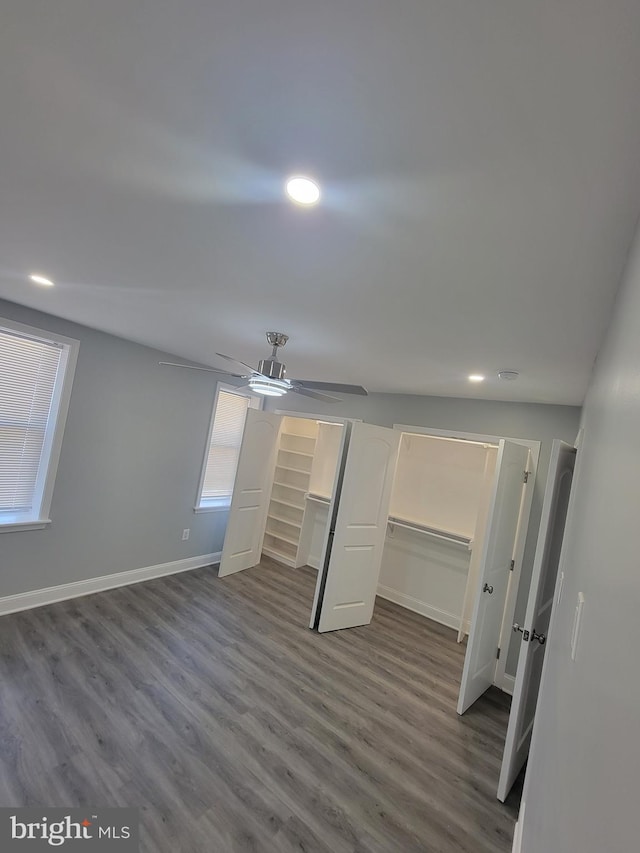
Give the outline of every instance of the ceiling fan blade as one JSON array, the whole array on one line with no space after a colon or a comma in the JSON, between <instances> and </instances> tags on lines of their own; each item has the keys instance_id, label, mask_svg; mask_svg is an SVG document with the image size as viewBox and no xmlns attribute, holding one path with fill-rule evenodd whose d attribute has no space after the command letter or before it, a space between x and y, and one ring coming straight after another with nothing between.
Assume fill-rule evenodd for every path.
<instances>
[{"instance_id":1,"label":"ceiling fan blade","mask_svg":"<svg viewBox=\"0 0 640 853\"><path fill-rule=\"evenodd\" d=\"M165 366L172 366L180 368L210 372L240 378L247 378L246 376L219 369L202 367L198 366L180 363L175 363L162 361L158 364Z\"/></svg>"},{"instance_id":2,"label":"ceiling fan blade","mask_svg":"<svg viewBox=\"0 0 640 853\"><path fill-rule=\"evenodd\" d=\"M316 399L325 402L340 402L339 398L324 394L299 386L292 386L290 389L291 392Z\"/></svg>"},{"instance_id":3,"label":"ceiling fan blade","mask_svg":"<svg viewBox=\"0 0 640 853\"><path fill-rule=\"evenodd\" d=\"M220 353L216 353L216 355L229 361L233 362L242 366L246 368L253 373L259 372L254 368L247 364L239 360L224 354Z\"/></svg>"},{"instance_id":4,"label":"ceiling fan blade","mask_svg":"<svg viewBox=\"0 0 640 853\"><path fill-rule=\"evenodd\" d=\"M293 385L311 389L334 391L340 393L353 394L366 396L369 394L363 386L346 384L307 380L302 380L296 379L291 381Z\"/></svg>"}]
</instances>

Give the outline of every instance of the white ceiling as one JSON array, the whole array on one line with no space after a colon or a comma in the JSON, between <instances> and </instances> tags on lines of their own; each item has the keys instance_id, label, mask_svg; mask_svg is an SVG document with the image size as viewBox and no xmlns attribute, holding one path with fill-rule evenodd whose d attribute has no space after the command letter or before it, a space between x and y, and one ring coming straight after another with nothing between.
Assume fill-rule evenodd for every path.
<instances>
[{"instance_id":1,"label":"white ceiling","mask_svg":"<svg viewBox=\"0 0 640 853\"><path fill-rule=\"evenodd\" d=\"M213 365L217 349L253 363L268 352L263 332L278 329L292 336L284 356L292 377L364 383L370 390L580 404L623 266L640 206L640 3L633 0L150 0L4 0L0 37L0 296ZM325 191L322 205L306 210L290 206L281 196L284 177L299 170L316 174ZM42 272L58 284L43 290L25 280L28 272ZM518 382L500 383L492 377L502 367L521 371ZM474 387L465 380L469 372L485 372L492 380Z\"/></svg>"}]
</instances>

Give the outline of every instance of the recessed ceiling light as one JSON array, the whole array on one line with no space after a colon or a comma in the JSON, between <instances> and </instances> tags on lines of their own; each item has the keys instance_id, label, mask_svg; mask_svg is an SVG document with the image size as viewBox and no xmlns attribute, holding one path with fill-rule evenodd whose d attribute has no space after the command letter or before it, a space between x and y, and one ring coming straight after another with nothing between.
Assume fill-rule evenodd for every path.
<instances>
[{"instance_id":1,"label":"recessed ceiling light","mask_svg":"<svg viewBox=\"0 0 640 853\"><path fill-rule=\"evenodd\" d=\"M514 370L501 370L498 374L499 379L507 381L512 381L516 380L519 376L518 372Z\"/></svg>"},{"instance_id":2,"label":"recessed ceiling light","mask_svg":"<svg viewBox=\"0 0 640 853\"><path fill-rule=\"evenodd\" d=\"M30 280L35 283L40 285L50 287L54 286L54 282L47 278L40 275L34 274L29 276Z\"/></svg>"},{"instance_id":3,"label":"recessed ceiling light","mask_svg":"<svg viewBox=\"0 0 640 853\"><path fill-rule=\"evenodd\" d=\"M476 374L472 374L468 376L468 380L471 382L481 382L485 380L485 376L484 375Z\"/></svg>"},{"instance_id":4,"label":"recessed ceiling light","mask_svg":"<svg viewBox=\"0 0 640 853\"><path fill-rule=\"evenodd\" d=\"M320 199L320 188L312 179L302 176L296 176L288 179L286 183L286 191L288 195L294 202L304 205L313 205Z\"/></svg>"}]
</instances>

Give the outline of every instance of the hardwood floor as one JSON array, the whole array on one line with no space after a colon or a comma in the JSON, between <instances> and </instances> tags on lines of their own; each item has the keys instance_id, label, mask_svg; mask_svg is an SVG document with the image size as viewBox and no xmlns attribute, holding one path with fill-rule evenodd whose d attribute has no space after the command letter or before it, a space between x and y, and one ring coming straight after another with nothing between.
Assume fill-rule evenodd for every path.
<instances>
[{"instance_id":1,"label":"hardwood floor","mask_svg":"<svg viewBox=\"0 0 640 853\"><path fill-rule=\"evenodd\" d=\"M233 851L332 853L509 853L516 808L499 804L495 797L509 698L492 689L461 719L454 711L465 649L455 643L453 631L378 598L373 623L367 627L321 635L307 629L315 577L312 569L290 570L266 559L257 568L220 580L213 569L201 569L0 618L0 806L138 806L141 820L141 850L150 853L227 853Z\"/></svg>"}]
</instances>

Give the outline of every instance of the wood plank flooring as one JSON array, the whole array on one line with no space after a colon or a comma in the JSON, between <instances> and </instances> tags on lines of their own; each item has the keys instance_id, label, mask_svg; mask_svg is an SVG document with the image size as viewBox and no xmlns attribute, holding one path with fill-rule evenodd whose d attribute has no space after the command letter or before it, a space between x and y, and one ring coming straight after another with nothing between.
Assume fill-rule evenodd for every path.
<instances>
[{"instance_id":1,"label":"wood plank flooring","mask_svg":"<svg viewBox=\"0 0 640 853\"><path fill-rule=\"evenodd\" d=\"M290 570L265 558L259 567L219 580L214 569L201 569L0 618L0 805L135 806L141 810L141 849L147 853L231 853L237 851L329 853L503 853L510 851L516 807L501 805L495 798L509 699L493 689L461 719L454 711L465 649L455 643L454 632L379 598L371 626L321 635L307 629L316 573L309 569Z\"/></svg>"}]
</instances>

